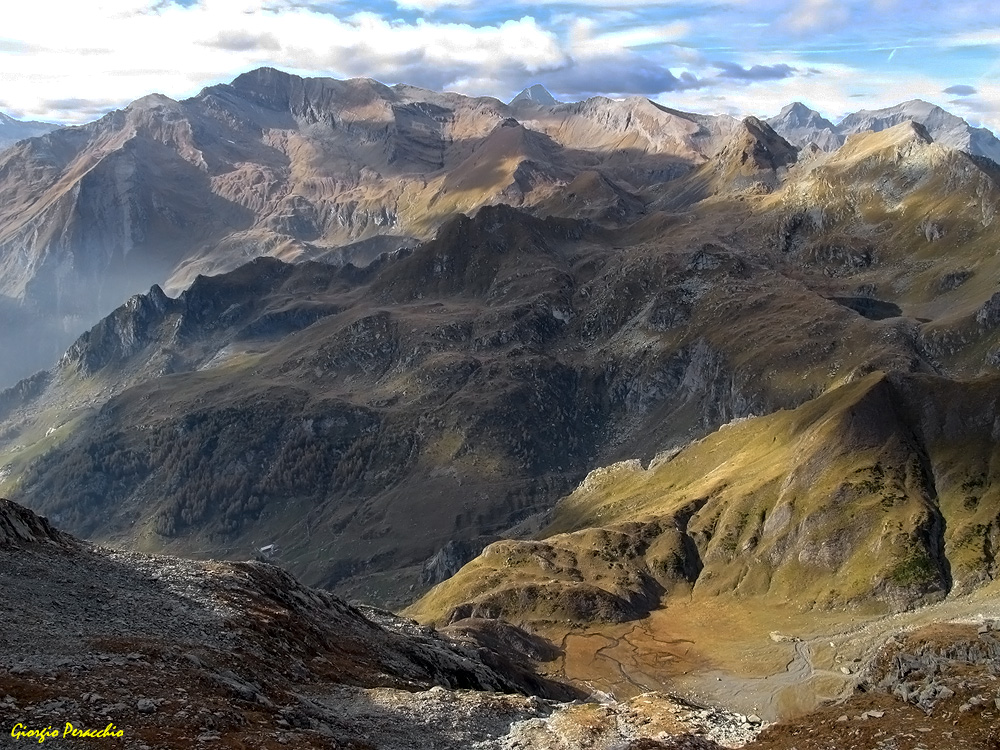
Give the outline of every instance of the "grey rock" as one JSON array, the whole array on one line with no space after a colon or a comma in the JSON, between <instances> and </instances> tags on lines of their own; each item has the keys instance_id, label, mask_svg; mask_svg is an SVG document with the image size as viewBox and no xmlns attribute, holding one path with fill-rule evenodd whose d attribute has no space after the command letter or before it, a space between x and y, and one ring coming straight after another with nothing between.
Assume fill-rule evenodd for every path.
<instances>
[{"instance_id":1,"label":"grey rock","mask_svg":"<svg viewBox=\"0 0 1000 750\"><path fill-rule=\"evenodd\" d=\"M878 110L863 110L847 116L837 126L837 131L845 136L862 132L879 132L908 121L918 123L925 127L934 141L943 145L1000 162L1000 142L988 129L972 127L967 121L923 100L912 100L895 106Z\"/></svg>"},{"instance_id":2,"label":"grey rock","mask_svg":"<svg viewBox=\"0 0 1000 750\"><path fill-rule=\"evenodd\" d=\"M819 150L829 152L837 149L844 143L844 136L838 132L836 126L817 112L799 102L795 102L783 108L777 116L770 118L766 121L775 131L795 146L802 148L814 144Z\"/></svg>"}]
</instances>

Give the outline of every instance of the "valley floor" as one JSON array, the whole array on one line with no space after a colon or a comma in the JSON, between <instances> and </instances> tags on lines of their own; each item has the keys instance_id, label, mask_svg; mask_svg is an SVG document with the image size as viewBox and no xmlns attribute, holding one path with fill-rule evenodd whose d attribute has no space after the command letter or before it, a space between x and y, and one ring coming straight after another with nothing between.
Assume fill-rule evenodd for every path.
<instances>
[{"instance_id":1,"label":"valley floor","mask_svg":"<svg viewBox=\"0 0 1000 750\"><path fill-rule=\"evenodd\" d=\"M625 697L652 691L668 691L707 704L758 716L769 722L796 718L828 702L849 697L859 683L864 668L892 635L940 622L971 623L1000 620L1000 597L984 593L958 598L895 615L881 616L842 611L808 612L748 605L723 599L695 602L674 602L637 622L560 632L553 629L545 634L563 646L565 655L549 665L553 676Z\"/></svg>"},{"instance_id":2,"label":"valley floor","mask_svg":"<svg viewBox=\"0 0 1000 750\"><path fill-rule=\"evenodd\" d=\"M780 608L764 609L723 599L697 602L674 602L640 621L609 627L548 633L564 647L564 655L550 665L553 676L614 694L618 698L664 690L698 704L761 717L770 724L748 747L764 750L867 750L872 747L899 750L969 748L1000 749L1000 598L986 591L886 617L839 611L802 613Z\"/></svg>"}]
</instances>

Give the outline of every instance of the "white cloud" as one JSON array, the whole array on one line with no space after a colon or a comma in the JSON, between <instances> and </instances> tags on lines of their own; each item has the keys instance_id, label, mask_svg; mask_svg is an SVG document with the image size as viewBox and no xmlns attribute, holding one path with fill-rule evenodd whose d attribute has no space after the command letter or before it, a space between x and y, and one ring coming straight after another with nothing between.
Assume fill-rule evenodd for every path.
<instances>
[{"instance_id":1,"label":"white cloud","mask_svg":"<svg viewBox=\"0 0 1000 750\"><path fill-rule=\"evenodd\" d=\"M846 48L871 49L865 38L834 38L828 31L848 19L871 19L903 7L897 0L730 0L704 16L702 12L642 10L674 0L625 0L611 8L602 0L556 0L547 14L518 0L503 8L506 13L538 12L498 23L442 23L434 15L409 22L371 13L338 14L336 0L202 0L189 8L167 0L35 0L6 7L0 38L0 97L8 109L32 118L79 123L155 90L179 99L258 66L270 65L305 75L356 76L505 98L529 83L540 82L567 99L594 93L662 95L665 102L685 109L767 114L796 99L805 99L832 118L863 107L885 106L912 97L930 98L955 83L952 70L922 74L897 67L907 40L892 40L902 51L894 57L892 72L815 61L850 58ZM964 71L962 81L976 86L980 94L962 106L994 128L1000 123L1000 92L990 83L1000 71L984 66L982 78ZM923 29L927 49L1000 43L1000 30L954 33L955 24ZM721 65L759 71L787 64L798 73L783 80L733 83L716 78ZM980 0L967 0L948 7L947 17L987 16ZM402 0L416 9L462 4L468 0ZM795 54L798 43L820 37L829 49L813 45L809 57ZM870 38L884 39L877 26L863 27ZM769 30L756 24L764 18L779 25Z\"/></svg>"},{"instance_id":2,"label":"white cloud","mask_svg":"<svg viewBox=\"0 0 1000 750\"><path fill-rule=\"evenodd\" d=\"M531 8L537 8L541 6L596 8L603 10L614 9L652 7L660 6L690 4L691 0L619 0L613 4L605 0L549 0L540 3L529 0L513 0L513 5ZM432 11L445 7L455 7L472 6L476 4L476 0L395 0L395 4L400 8L426 10ZM743 2L747 0L735 0L735 2Z\"/></svg>"},{"instance_id":3,"label":"white cloud","mask_svg":"<svg viewBox=\"0 0 1000 750\"><path fill-rule=\"evenodd\" d=\"M849 17L848 5L840 0L799 0L789 11L785 17L785 21L790 28L797 32L809 32L837 27L843 24Z\"/></svg>"},{"instance_id":4,"label":"white cloud","mask_svg":"<svg viewBox=\"0 0 1000 750\"><path fill-rule=\"evenodd\" d=\"M944 38L940 44L946 47L1000 46L1000 28L983 30L955 34Z\"/></svg>"},{"instance_id":5,"label":"white cloud","mask_svg":"<svg viewBox=\"0 0 1000 750\"><path fill-rule=\"evenodd\" d=\"M603 33L598 32L599 25L591 19L579 19L570 27L569 42L571 54L580 57L589 57L618 54L630 49L653 45L671 44L681 40L691 32L691 24L684 22L676 22L655 26L644 26Z\"/></svg>"},{"instance_id":6,"label":"white cloud","mask_svg":"<svg viewBox=\"0 0 1000 750\"><path fill-rule=\"evenodd\" d=\"M98 6L49 0L21 6L5 21L3 34L23 52L0 56L3 72L0 91L11 107L43 119L83 121L115 104L123 104L154 90L177 98L189 95L205 84L224 80L265 63L312 74L343 76L368 76L444 88L463 78L505 79L533 75L569 64L568 54L554 32L543 29L530 17L477 27L466 24L406 23L389 21L369 12L343 18L317 11L299 0L205 0L191 7L140 0L105 0ZM56 15L60 23L48 22Z\"/></svg>"}]
</instances>

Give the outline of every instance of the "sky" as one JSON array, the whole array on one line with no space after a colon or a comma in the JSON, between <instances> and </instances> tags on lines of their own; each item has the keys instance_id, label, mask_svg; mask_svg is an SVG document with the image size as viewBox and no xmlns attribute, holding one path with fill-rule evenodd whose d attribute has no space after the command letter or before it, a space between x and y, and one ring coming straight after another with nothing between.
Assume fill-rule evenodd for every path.
<instances>
[{"instance_id":1,"label":"sky","mask_svg":"<svg viewBox=\"0 0 1000 750\"><path fill-rule=\"evenodd\" d=\"M802 101L835 121L853 111L889 106L915 97L931 101L974 123L1000 132L1000 18L993 0L926 2L919 0L744 0L689 2L685 0L560 0L556 2L445 0L13 0L5 5L0 33L0 110L15 117L71 124L87 122L153 91L180 99L264 65L307 76L361 77L508 100L522 88L540 82L560 100L641 95L671 107L702 113L771 116L792 101Z\"/></svg>"}]
</instances>

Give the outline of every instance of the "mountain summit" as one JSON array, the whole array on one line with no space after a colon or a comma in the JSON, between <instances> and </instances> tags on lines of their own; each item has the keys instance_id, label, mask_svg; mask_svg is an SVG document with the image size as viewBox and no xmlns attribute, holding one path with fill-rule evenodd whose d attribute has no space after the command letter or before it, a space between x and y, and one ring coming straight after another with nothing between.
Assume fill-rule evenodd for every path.
<instances>
[{"instance_id":1,"label":"mountain summit","mask_svg":"<svg viewBox=\"0 0 1000 750\"><path fill-rule=\"evenodd\" d=\"M805 147L812 143L824 151L834 151L844 143L844 137L837 130L836 126L816 111L799 102L795 102L783 108L777 116L767 119L767 124L790 143L800 147Z\"/></svg>"},{"instance_id":2,"label":"mountain summit","mask_svg":"<svg viewBox=\"0 0 1000 750\"><path fill-rule=\"evenodd\" d=\"M835 151L843 145L847 137L856 133L885 131L905 122L914 122L924 127L933 140L945 146L1000 163L1000 140L989 129L973 127L965 120L929 102L916 99L891 107L875 110L863 110L847 115L836 125L799 101L785 106L777 116L768 119L767 124L794 145L804 148L811 143L826 152Z\"/></svg>"},{"instance_id":3,"label":"mountain summit","mask_svg":"<svg viewBox=\"0 0 1000 750\"><path fill-rule=\"evenodd\" d=\"M544 106L552 106L559 103L543 85L536 84L524 89L510 101L511 107L523 102L528 102Z\"/></svg>"},{"instance_id":4,"label":"mountain summit","mask_svg":"<svg viewBox=\"0 0 1000 750\"><path fill-rule=\"evenodd\" d=\"M1000 164L1000 139L987 129L974 127L966 121L938 106L922 100L916 99L892 107L876 110L862 110L847 116L838 125L839 132L846 136L856 132L885 130L905 121L915 121L925 126L933 139L938 143L979 156L984 156Z\"/></svg>"}]
</instances>

